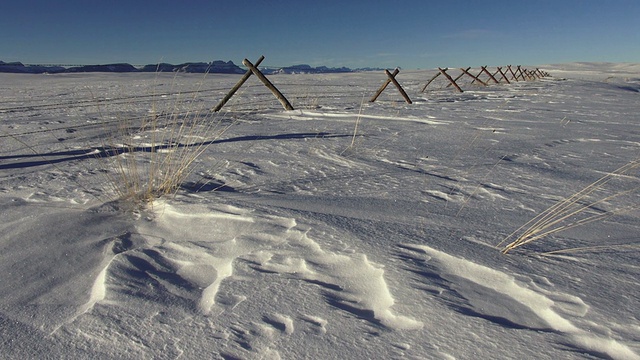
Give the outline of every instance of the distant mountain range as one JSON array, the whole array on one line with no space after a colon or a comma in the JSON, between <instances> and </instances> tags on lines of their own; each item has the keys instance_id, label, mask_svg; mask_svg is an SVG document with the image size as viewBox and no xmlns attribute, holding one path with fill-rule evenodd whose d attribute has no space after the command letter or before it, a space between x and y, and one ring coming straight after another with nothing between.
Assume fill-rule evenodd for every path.
<instances>
[{"instance_id":1,"label":"distant mountain range","mask_svg":"<svg viewBox=\"0 0 640 360\"><path fill-rule=\"evenodd\" d=\"M247 71L241 68L230 61L222 61L219 60L208 63L200 62L175 65L166 63L153 64L137 67L127 63L122 63L99 65L87 65L64 67L66 66L46 65L26 65L20 62L12 62L6 63L0 60L0 73L21 73L38 74L47 73L51 74L60 73L105 72L121 73L142 72L169 72L202 73L242 74ZM317 67L312 67L309 65L303 64L279 68L266 68L261 71L266 74L304 74L327 73L343 73L359 71L382 70L373 68L357 69L353 70L345 67L335 68L331 68L323 66Z\"/></svg>"}]
</instances>

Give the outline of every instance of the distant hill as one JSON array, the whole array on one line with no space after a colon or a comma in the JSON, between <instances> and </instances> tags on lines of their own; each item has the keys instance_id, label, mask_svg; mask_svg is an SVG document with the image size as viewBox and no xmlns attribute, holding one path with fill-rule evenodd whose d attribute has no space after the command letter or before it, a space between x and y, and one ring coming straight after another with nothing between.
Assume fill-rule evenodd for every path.
<instances>
[{"instance_id":1,"label":"distant hill","mask_svg":"<svg viewBox=\"0 0 640 360\"><path fill-rule=\"evenodd\" d=\"M110 72L119 73L142 72L174 72L197 73L220 73L241 74L246 71L236 65L231 61L226 62L217 60L210 63L198 62L200 63L186 63L177 65L167 64L168 63L146 65L140 68L127 63L122 63L98 65L87 65L68 67L56 66L26 65L20 62L16 62L6 63L0 60L0 72L9 73L29 73L33 74L50 73L69 73L92 72Z\"/></svg>"},{"instance_id":2,"label":"distant hill","mask_svg":"<svg viewBox=\"0 0 640 360\"><path fill-rule=\"evenodd\" d=\"M129 72L138 72L139 70L133 66L129 64L125 63L119 63L117 64L95 65L87 65L76 67L71 67L66 69L62 72L72 73L83 72L116 72L120 73Z\"/></svg>"},{"instance_id":3,"label":"distant hill","mask_svg":"<svg viewBox=\"0 0 640 360\"><path fill-rule=\"evenodd\" d=\"M352 72L352 70L346 67L334 68L329 68L325 66L316 67L312 67L306 64L301 64L281 68L277 69L272 69L264 71L265 73L294 74L306 74L329 73L343 73Z\"/></svg>"},{"instance_id":4,"label":"distant hill","mask_svg":"<svg viewBox=\"0 0 640 360\"><path fill-rule=\"evenodd\" d=\"M25 65L19 62L14 62L6 63L0 60L0 72L9 73L35 73L33 74L42 73L57 73L66 71L65 67L55 66Z\"/></svg>"},{"instance_id":5,"label":"distant hill","mask_svg":"<svg viewBox=\"0 0 640 360\"><path fill-rule=\"evenodd\" d=\"M33 74L52 73L110 72L119 73L144 72L173 72L196 73L210 73L243 74L246 70L236 65L231 61L226 61L217 60L208 63L204 62L192 62L175 65L167 63L151 64L140 67L136 67L127 63L121 63L98 65L64 66L36 65L26 65L20 62L14 62L6 63L0 60L0 73L29 73ZM322 66L314 67L304 64L278 68L266 68L260 69L266 74L307 74L330 73L344 73L360 71L384 70L375 68L352 69L345 67L339 67L339 68Z\"/></svg>"},{"instance_id":6,"label":"distant hill","mask_svg":"<svg viewBox=\"0 0 640 360\"><path fill-rule=\"evenodd\" d=\"M154 64L147 65L141 68L140 71L145 72L174 72L197 73L219 73L242 74L246 71L236 65L231 61L226 62L218 60L210 63L199 62L193 63L185 63L177 65L169 64L168 63Z\"/></svg>"}]
</instances>

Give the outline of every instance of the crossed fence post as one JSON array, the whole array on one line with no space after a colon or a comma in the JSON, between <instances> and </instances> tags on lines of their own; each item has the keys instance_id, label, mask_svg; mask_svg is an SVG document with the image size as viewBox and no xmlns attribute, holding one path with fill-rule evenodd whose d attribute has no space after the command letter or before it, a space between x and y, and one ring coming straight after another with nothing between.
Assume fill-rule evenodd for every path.
<instances>
[{"instance_id":1,"label":"crossed fence post","mask_svg":"<svg viewBox=\"0 0 640 360\"><path fill-rule=\"evenodd\" d=\"M512 76L512 80L518 81L518 79L515 73L512 68L512 65L508 65L507 68L507 69Z\"/></svg>"},{"instance_id":2,"label":"crossed fence post","mask_svg":"<svg viewBox=\"0 0 640 360\"><path fill-rule=\"evenodd\" d=\"M511 83L502 70L502 67L497 67L497 72L500 73L501 77L508 83L506 84L510 84Z\"/></svg>"},{"instance_id":3,"label":"crossed fence post","mask_svg":"<svg viewBox=\"0 0 640 360\"><path fill-rule=\"evenodd\" d=\"M483 72L489 76L491 80L493 80L496 84L500 82L487 70L487 66L482 66L482 72Z\"/></svg>"},{"instance_id":4,"label":"crossed fence post","mask_svg":"<svg viewBox=\"0 0 640 360\"><path fill-rule=\"evenodd\" d=\"M218 112L240 88L249 78L253 74L276 96L286 110L294 110L294 109L288 100L284 96L264 75L257 67L264 59L264 56L261 56L253 65L248 59L244 59L243 63L248 69L242 77L223 99L219 102L217 106L213 108L213 112Z\"/></svg>"},{"instance_id":5,"label":"crossed fence post","mask_svg":"<svg viewBox=\"0 0 640 360\"><path fill-rule=\"evenodd\" d=\"M463 72L460 74L452 81L449 78L450 82L451 83L446 86L447 88L453 85L454 86L461 92L462 92L461 88L457 85L457 81L465 75L464 69ZM465 70L467 71L471 69L471 67L467 67Z\"/></svg>"},{"instance_id":6,"label":"crossed fence post","mask_svg":"<svg viewBox=\"0 0 640 360\"><path fill-rule=\"evenodd\" d=\"M474 79L472 82L472 83L476 81L477 81L483 85L486 86L488 85L483 81L478 78L478 77L482 72L476 76L475 76L468 72L469 68L465 69L460 68L461 72L462 70L463 74L465 74L473 78Z\"/></svg>"},{"instance_id":7,"label":"crossed fence post","mask_svg":"<svg viewBox=\"0 0 640 360\"><path fill-rule=\"evenodd\" d=\"M463 73L460 75L455 79L453 79L447 72L446 73L447 69L438 68L438 69L442 74L444 76L449 80L450 84L447 85L448 88L451 85L455 87L461 94L463 91L460 87L456 82L464 73ZM468 67L467 70L469 69Z\"/></svg>"},{"instance_id":8,"label":"crossed fence post","mask_svg":"<svg viewBox=\"0 0 640 360\"><path fill-rule=\"evenodd\" d=\"M421 91L423 94L426 90L426 89L435 79L441 75L442 75L442 72L439 72L431 78L422 89ZM448 68L443 69L446 71Z\"/></svg>"},{"instance_id":9,"label":"crossed fence post","mask_svg":"<svg viewBox=\"0 0 640 360\"><path fill-rule=\"evenodd\" d=\"M392 73L385 69L385 73L388 78L378 90L374 96L370 100L370 102L375 102L376 100L382 93L387 87L390 83L394 84L403 97L408 104L412 104L412 102L407 94L402 87L394 77L399 73L399 69L397 67Z\"/></svg>"}]
</instances>

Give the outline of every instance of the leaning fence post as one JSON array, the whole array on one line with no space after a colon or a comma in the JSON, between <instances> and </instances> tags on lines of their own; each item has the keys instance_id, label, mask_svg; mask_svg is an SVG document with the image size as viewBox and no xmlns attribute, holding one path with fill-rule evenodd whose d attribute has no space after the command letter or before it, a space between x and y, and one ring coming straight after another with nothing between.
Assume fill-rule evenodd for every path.
<instances>
[{"instance_id":1,"label":"leaning fence post","mask_svg":"<svg viewBox=\"0 0 640 360\"><path fill-rule=\"evenodd\" d=\"M497 79L498 83L501 83L501 79L498 79L497 75L499 74L499 71L497 70L493 72L492 75L493 77Z\"/></svg>"},{"instance_id":2,"label":"leaning fence post","mask_svg":"<svg viewBox=\"0 0 640 360\"><path fill-rule=\"evenodd\" d=\"M512 80L516 80L516 82L519 81L517 77L512 68L512 65L508 65L507 68L509 72L510 72L512 76Z\"/></svg>"},{"instance_id":3,"label":"leaning fence post","mask_svg":"<svg viewBox=\"0 0 640 360\"><path fill-rule=\"evenodd\" d=\"M477 81L481 83L482 83L483 86L488 86L486 82L485 82L480 79L480 74L481 76L483 72L482 70L477 74L479 75L473 76L472 74L468 73L468 75L474 77L474 80L470 83L472 84Z\"/></svg>"},{"instance_id":4,"label":"leaning fence post","mask_svg":"<svg viewBox=\"0 0 640 360\"><path fill-rule=\"evenodd\" d=\"M432 82L439 76L442 74L439 72L431 78L422 89L421 91L423 94L426 90L426 89L430 84ZM447 68L444 69L447 70Z\"/></svg>"},{"instance_id":5,"label":"leaning fence post","mask_svg":"<svg viewBox=\"0 0 640 360\"><path fill-rule=\"evenodd\" d=\"M518 65L516 70L516 74L520 74L517 76L522 77L522 80L525 81L527 80L524 75L522 69L520 65Z\"/></svg>"},{"instance_id":6,"label":"leaning fence post","mask_svg":"<svg viewBox=\"0 0 640 360\"><path fill-rule=\"evenodd\" d=\"M482 66L482 71L486 73L495 83L499 83L496 79L486 68L486 66Z\"/></svg>"},{"instance_id":7,"label":"leaning fence post","mask_svg":"<svg viewBox=\"0 0 640 360\"><path fill-rule=\"evenodd\" d=\"M448 74L446 73L446 69L438 68L438 69L450 82L458 91L462 93L463 91L458 85L454 79Z\"/></svg>"},{"instance_id":8,"label":"leaning fence post","mask_svg":"<svg viewBox=\"0 0 640 360\"><path fill-rule=\"evenodd\" d=\"M453 83L454 83L458 81L461 77L465 75L465 73L463 72L459 75L454 79L453 78ZM452 83L451 83L446 86L447 88L453 85L452 84ZM471 67L467 67L466 70L469 71L467 70L471 69ZM445 69L445 71L447 70L449 69Z\"/></svg>"},{"instance_id":9,"label":"leaning fence post","mask_svg":"<svg viewBox=\"0 0 640 360\"><path fill-rule=\"evenodd\" d=\"M369 102L375 102L377 99L391 82L390 78L387 78L387 80L381 86L376 93L370 100ZM392 74L394 76L398 74L399 73L399 69L397 67Z\"/></svg>"},{"instance_id":10,"label":"leaning fence post","mask_svg":"<svg viewBox=\"0 0 640 360\"><path fill-rule=\"evenodd\" d=\"M502 67L497 67L498 71L501 75L503 79L508 83L506 84L510 84L510 82L509 80L506 76L502 70Z\"/></svg>"},{"instance_id":11,"label":"leaning fence post","mask_svg":"<svg viewBox=\"0 0 640 360\"><path fill-rule=\"evenodd\" d=\"M252 73L258 77L263 83L278 99L286 110L294 110L294 109L287 99L284 96L255 66L247 59L243 59L243 65L250 69Z\"/></svg>"},{"instance_id":12,"label":"leaning fence post","mask_svg":"<svg viewBox=\"0 0 640 360\"><path fill-rule=\"evenodd\" d=\"M478 77L482 72L477 76L475 76L468 72L468 68L467 70L461 68L459 69L463 71L463 73L475 79L474 81L477 81L481 83L482 85L487 86L487 84L483 81L478 78Z\"/></svg>"},{"instance_id":13,"label":"leaning fence post","mask_svg":"<svg viewBox=\"0 0 640 360\"><path fill-rule=\"evenodd\" d=\"M405 91L395 78L395 75L392 75L389 71L385 69L385 73L391 81L394 84L405 100L407 104L412 104L412 102L409 97Z\"/></svg>"},{"instance_id":14,"label":"leaning fence post","mask_svg":"<svg viewBox=\"0 0 640 360\"><path fill-rule=\"evenodd\" d=\"M252 74L252 70L247 70L240 80L236 84L228 93L218 104L213 110L213 112L219 112L222 108L231 98L239 89L249 78ZM263 55L256 61L255 66L258 66L264 59Z\"/></svg>"}]
</instances>

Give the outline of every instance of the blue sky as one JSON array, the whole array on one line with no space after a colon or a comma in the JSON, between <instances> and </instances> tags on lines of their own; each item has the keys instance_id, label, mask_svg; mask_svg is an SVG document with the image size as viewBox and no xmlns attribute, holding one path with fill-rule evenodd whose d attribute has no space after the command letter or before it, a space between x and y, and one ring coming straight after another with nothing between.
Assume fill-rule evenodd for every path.
<instances>
[{"instance_id":1,"label":"blue sky","mask_svg":"<svg viewBox=\"0 0 640 360\"><path fill-rule=\"evenodd\" d=\"M640 62L640 0L494 0L490 1L422 0L326 0L322 1L290 0L256 1L174 0L170 1L100 0L22 0L3 1L0 7L0 60L55 64L99 64L119 62L146 64L161 62L178 63L193 61L230 60L239 65L244 57L254 60L262 54L267 57L262 65L281 66L305 63L316 66L432 68L438 66L466 66L516 64L532 65L578 61Z\"/></svg>"}]
</instances>

